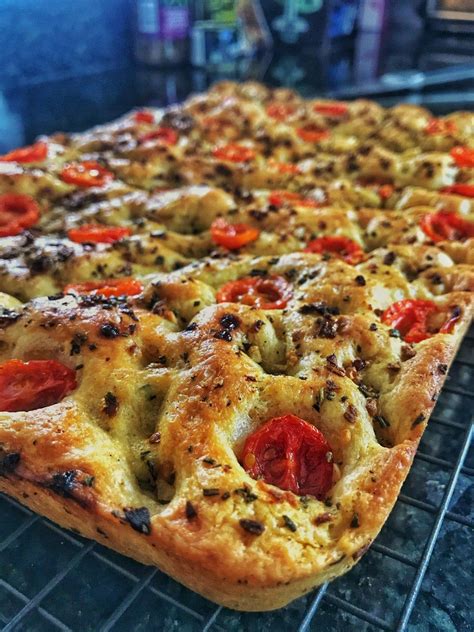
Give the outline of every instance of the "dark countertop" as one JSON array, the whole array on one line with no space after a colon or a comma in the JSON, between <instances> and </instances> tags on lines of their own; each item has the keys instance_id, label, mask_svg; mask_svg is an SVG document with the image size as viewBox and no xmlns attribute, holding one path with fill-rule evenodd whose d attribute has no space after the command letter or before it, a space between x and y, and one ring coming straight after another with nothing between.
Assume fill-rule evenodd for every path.
<instances>
[{"instance_id":1,"label":"dark countertop","mask_svg":"<svg viewBox=\"0 0 474 632\"><path fill-rule=\"evenodd\" d=\"M103 57L103 66L80 67L80 71L59 76L32 74L20 82L13 66L0 77L0 153L31 142L37 135L57 131L79 131L110 120L135 107L146 104L165 105L181 100L191 92L203 90L213 81L229 75L216 71L209 73L187 67L175 69L155 69L135 66L126 57L119 63ZM367 93L367 85L382 79L381 86L400 86L400 81L419 81L419 73L458 64L474 63L472 40L432 34L427 37L403 32L397 44L392 33L366 33L331 48L303 55L289 48L231 74L231 78L251 77L275 85L289 85L306 95ZM472 555L474 540L472 529L473 496L472 473L474 454L472 449L467 464L470 472L461 475L449 510L461 517L461 521L445 520L408 629L414 632L436 631L467 632L474 628L472 596ZM329 586L328 594L357 604L378 616L391 624L401 610L407 585L413 578L416 568L385 557L371 550L354 571ZM433 514L413 506L398 503L378 541L401 552L416 563L419 559L434 519ZM474 109L474 64L468 81L451 84L447 82L431 88L415 87L398 95L394 90L375 97L382 103L389 104L404 100L425 104L439 114L456 108ZM276 613L246 615L223 610L216 621L224 630L290 630L310 602L307 597ZM404 489L405 494L438 507L449 478L449 472L433 463L417 460ZM422 444L423 451L438 459L455 462L462 436L450 429L433 425L429 427ZM335 601L330 599L321 606L317 630L380 629L336 610ZM139 617L159 604L156 597L140 599L132 611L137 618L128 620L129 608L117 629L149 630L145 618L141 628ZM442 396L442 416L468 424L469 411L460 397L448 394ZM208 603L177 586L175 600L193 600L193 608L207 612ZM74 607L62 608L63 598L58 596L57 605L49 599L48 608L65 621ZM179 629L179 615L166 601L168 629ZM94 598L78 589L73 598L79 609L83 596L90 609L94 610ZM10 578L8 560L3 562L0 578L15 585L16 579ZM473 372L458 376L468 389ZM13 555L11 567L19 574ZM152 582L166 581L160 574Z\"/></svg>"}]
</instances>

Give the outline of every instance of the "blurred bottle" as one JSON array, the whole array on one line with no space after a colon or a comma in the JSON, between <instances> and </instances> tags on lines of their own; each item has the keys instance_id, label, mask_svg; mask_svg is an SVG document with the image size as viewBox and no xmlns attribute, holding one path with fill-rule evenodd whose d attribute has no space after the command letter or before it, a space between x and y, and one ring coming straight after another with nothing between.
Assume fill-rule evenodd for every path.
<instances>
[{"instance_id":1,"label":"blurred bottle","mask_svg":"<svg viewBox=\"0 0 474 632\"><path fill-rule=\"evenodd\" d=\"M272 39L259 0L197 0L195 5L194 21L191 33L191 60L194 66L201 67L209 67L230 68L236 65L241 58L253 56L272 47Z\"/></svg>"},{"instance_id":2,"label":"blurred bottle","mask_svg":"<svg viewBox=\"0 0 474 632\"><path fill-rule=\"evenodd\" d=\"M135 40L134 51L136 60L144 64L158 66L179 64L188 61L189 55L189 42L190 14L187 0L135 0Z\"/></svg>"}]
</instances>

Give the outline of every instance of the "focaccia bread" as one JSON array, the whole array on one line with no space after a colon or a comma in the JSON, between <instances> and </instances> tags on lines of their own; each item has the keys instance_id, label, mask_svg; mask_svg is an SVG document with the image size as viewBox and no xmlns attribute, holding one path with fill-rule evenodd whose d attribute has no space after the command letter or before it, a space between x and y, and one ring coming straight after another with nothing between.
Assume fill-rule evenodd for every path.
<instances>
[{"instance_id":1,"label":"focaccia bread","mask_svg":"<svg viewBox=\"0 0 474 632\"><path fill-rule=\"evenodd\" d=\"M303 99L291 91L249 84L223 83L166 111L144 110L82 134L58 134L0 158L0 489L57 523L145 563L154 564L190 588L219 603L241 610L271 610L348 570L363 555L380 530L396 500L455 353L472 318L474 279L474 164L473 115L464 112L437 119L421 107L403 105L387 110L366 100L345 103Z\"/></svg>"}]
</instances>

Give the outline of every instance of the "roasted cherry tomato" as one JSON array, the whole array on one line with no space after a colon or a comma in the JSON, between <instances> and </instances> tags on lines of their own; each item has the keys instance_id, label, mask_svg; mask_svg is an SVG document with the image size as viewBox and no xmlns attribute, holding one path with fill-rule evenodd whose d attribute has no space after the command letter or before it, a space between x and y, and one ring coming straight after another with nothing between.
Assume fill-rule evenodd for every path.
<instances>
[{"instance_id":1,"label":"roasted cherry tomato","mask_svg":"<svg viewBox=\"0 0 474 632\"><path fill-rule=\"evenodd\" d=\"M333 101L331 102L324 102L318 103L313 106L313 110L318 113L323 115L337 117L341 117L345 115L348 111L348 105L342 102Z\"/></svg>"},{"instance_id":2,"label":"roasted cherry tomato","mask_svg":"<svg viewBox=\"0 0 474 632\"><path fill-rule=\"evenodd\" d=\"M442 119L432 118L427 124L425 128L425 132L430 135L447 135L455 133L457 131L457 127L454 121L450 121Z\"/></svg>"},{"instance_id":3,"label":"roasted cherry tomato","mask_svg":"<svg viewBox=\"0 0 474 632\"><path fill-rule=\"evenodd\" d=\"M456 213L451 211L437 211L439 212L430 213L422 217L420 222L420 226L424 233L434 242L460 240L467 239L474 236L474 222L466 220Z\"/></svg>"},{"instance_id":4,"label":"roasted cherry tomato","mask_svg":"<svg viewBox=\"0 0 474 632\"><path fill-rule=\"evenodd\" d=\"M12 359L0 365L0 411L14 412L19 411L28 411L52 405L60 401L67 395L76 388L76 380L75 371L54 360L33 360L28 362Z\"/></svg>"},{"instance_id":5,"label":"roasted cherry tomato","mask_svg":"<svg viewBox=\"0 0 474 632\"><path fill-rule=\"evenodd\" d=\"M474 149L464 146L457 146L452 149L450 153L452 157L455 161L458 166L463 167L474 167Z\"/></svg>"},{"instance_id":6,"label":"roasted cherry tomato","mask_svg":"<svg viewBox=\"0 0 474 632\"><path fill-rule=\"evenodd\" d=\"M460 183L449 186L441 188L441 192L446 193L450 193L472 198L474 198L474 185L470 184L465 184Z\"/></svg>"},{"instance_id":7,"label":"roasted cherry tomato","mask_svg":"<svg viewBox=\"0 0 474 632\"><path fill-rule=\"evenodd\" d=\"M33 145L13 150L6 154L0 157L0 161L13 162L26 163L39 162L43 161L47 158L48 148L46 143L39 141Z\"/></svg>"},{"instance_id":8,"label":"roasted cherry tomato","mask_svg":"<svg viewBox=\"0 0 474 632\"><path fill-rule=\"evenodd\" d=\"M127 278L109 279L94 281L87 281L80 283L67 285L64 290L65 293L72 292L78 294L100 295L106 297L129 296L134 296L140 294L143 289L142 283L135 279L128 277Z\"/></svg>"},{"instance_id":9,"label":"roasted cherry tomato","mask_svg":"<svg viewBox=\"0 0 474 632\"><path fill-rule=\"evenodd\" d=\"M307 124L307 125L296 130L297 134L302 140L306 142L315 143L325 139L329 137L329 131L320 129L319 127L313 124Z\"/></svg>"},{"instance_id":10,"label":"roasted cherry tomato","mask_svg":"<svg viewBox=\"0 0 474 632\"><path fill-rule=\"evenodd\" d=\"M0 194L0 237L11 236L21 233L23 230L32 226L37 222L40 216L40 208L37 202L31 197L24 194L10 193Z\"/></svg>"},{"instance_id":11,"label":"roasted cherry tomato","mask_svg":"<svg viewBox=\"0 0 474 632\"><path fill-rule=\"evenodd\" d=\"M447 319L440 328L433 330L431 329L428 321L441 313L440 308L433 302L428 300L414 299L405 299L394 303L386 309L382 315L382 322L399 331L404 341L411 343L416 343L426 339L437 333L450 333L452 330L456 321L460 319L460 311L456 309L451 317Z\"/></svg>"},{"instance_id":12,"label":"roasted cherry tomato","mask_svg":"<svg viewBox=\"0 0 474 632\"><path fill-rule=\"evenodd\" d=\"M68 238L77 243L113 243L127 236L131 235L131 229L127 227L109 226L90 224L86 224L68 231Z\"/></svg>"},{"instance_id":13,"label":"roasted cherry tomato","mask_svg":"<svg viewBox=\"0 0 474 632\"><path fill-rule=\"evenodd\" d=\"M298 165L290 163L278 162L273 159L268 159L268 166L276 170L280 173L295 174L299 174L300 172Z\"/></svg>"},{"instance_id":14,"label":"roasted cherry tomato","mask_svg":"<svg viewBox=\"0 0 474 632\"><path fill-rule=\"evenodd\" d=\"M139 137L139 143L145 143L151 141L156 141L160 144L168 146L177 144L178 139L178 135L174 129L166 127L160 127L147 133L143 134Z\"/></svg>"},{"instance_id":15,"label":"roasted cherry tomato","mask_svg":"<svg viewBox=\"0 0 474 632\"><path fill-rule=\"evenodd\" d=\"M249 162L255 158L255 152L252 148L235 143L231 143L226 145L214 148L212 153L216 158L227 161L240 163L243 162Z\"/></svg>"},{"instance_id":16,"label":"roasted cherry tomato","mask_svg":"<svg viewBox=\"0 0 474 632\"><path fill-rule=\"evenodd\" d=\"M230 224L222 218L218 218L211 224L211 237L214 243L230 250L234 250L239 248L258 239L260 231L257 229L243 223L237 224Z\"/></svg>"},{"instance_id":17,"label":"roasted cherry tomato","mask_svg":"<svg viewBox=\"0 0 474 632\"><path fill-rule=\"evenodd\" d=\"M285 103L277 102L273 102L268 105L266 109L268 116L277 120L282 121L293 114L297 110L294 104Z\"/></svg>"},{"instance_id":18,"label":"roasted cherry tomato","mask_svg":"<svg viewBox=\"0 0 474 632\"><path fill-rule=\"evenodd\" d=\"M389 184L383 184L385 185L380 185L377 190L377 192L381 198L385 200L386 199L390 198L394 191L394 189L393 185Z\"/></svg>"},{"instance_id":19,"label":"roasted cherry tomato","mask_svg":"<svg viewBox=\"0 0 474 632\"><path fill-rule=\"evenodd\" d=\"M152 112L144 110L140 111L138 111L134 113L134 118L135 122L139 123L152 124L154 121L154 116Z\"/></svg>"},{"instance_id":20,"label":"roasted cherry tomato","mask_svg":"<svg viewBox=\"0 0 474 632\"><path fill-rule=\"evenodd\" d=\"M304 250L306 252L323 254L328 253L333 255L351 265L355 265L364 260L365 254L361 247L354 241L346 237L340 236L323 236L311 241Z\"/></svg>"},{"instance_id":21,"label":"roasted cherry tomato","mask_svg":"<svg viewBox=\"0 0 474 632\"><path fill-rule=\"evenodd\" d=\"M102 187L108 182L114 179L114 174L103 167L97 161L84 161L79 163L72 163L66 166L61 172L60 177L64 182L81 187Z\"/></svg>"},{"instance_id":22,"label":"roasted cherry tomato","mask_svg":"<svg viewBox=\"0 0 474 632\"><path fill-rule=\"evenodd\" d=\"M322 500L326 496L332 484L333 468L333 457L331 448L322 433L311 424L292 414L268 420L263 426L247 438L242 454L241 461L246 471L255 479L262 479L267 483L292 492L298 495L310 495Z\"/></svg>"},{"instance_id":23,"label":"roasted cherry tomato","mask_svg":"<svg viewBox=\"0 0 474 632\"><path fill-rule=\"evenodd\" d=\"M298 206L316 208L321 205L315 200L311 198L307 198L295 192L283 190L274 190L268 197L268 202L272 205L280 207L287 203Z\"/></svg>"},{"instance_id":24,"label":"roasted cherry tomato","mask_svg":"<svg viewBox=\"0 0 474 632\"><path fill-rule=\"evenodd\" d=\"M222 286L217 293L217 302L233 302L253 306L262 309L284 309L292 296L292 289L290 285L283 277L274 275L267 277L247 277L239 279L235 281L231 281Z\"/></svg>"}]
</instances>

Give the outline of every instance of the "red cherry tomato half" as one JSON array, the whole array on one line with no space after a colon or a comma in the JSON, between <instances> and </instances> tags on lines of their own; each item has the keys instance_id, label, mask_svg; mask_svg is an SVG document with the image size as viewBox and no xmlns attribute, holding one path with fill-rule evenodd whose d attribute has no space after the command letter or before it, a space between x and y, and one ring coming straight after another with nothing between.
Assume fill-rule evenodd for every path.
<instances>
[{"instance_id":1,"label":"red cherry tomato half","mask_svg":"<svg viewBox=\"0 0 474 632\"><path fill-rule=\"evenodd\" d=\"M72 292L78 294L100 295L105 297L134 296L139 294L143 291L143 286L141 282L132 278L131 277L116 279L108 279L97 281L88 281L76 284L70 284L65 287L64 293Z\"/></svg>"},{"instance_id":2,"label":"red cherry tomato half","mask_svg":"<svg viewBox=\"0 0 474 632\"><path fill-rule=\"evenodd\" d=\"M292 289L289 283L283 277L274 275L267 277L248 277L229 282L222 286L217 293L217 302L231 302L254 306L260 309L284 309L292 296Z\"/></svg>"},{"instance_id":3,"label":"red cherry tomato half","mask_svg":"<svg viewBox=\"0 0 474 632\"><path fill-rule=\"evenodd\" d=\"M313 124L309 124L296 130L297 134L303 141L311 143L315 143L325 139L329 137L329 131L320 129L320 128Z\"/></svg>"},{"instance_id":4,"label":"red cherry tomato half","mask_svg":"<svg viewBox=\"0 0 474 632\"><path fill-rule=\"evenodd\" d=\"M268 105L266 109L268 116L277 120L282 121L293 114L296 110L296 106L292 104L283 103L277 102L273 102Z\"/></svg>"},{"instance_id":5,"label":"red cherry tomato half","mask_svg":"<svg viewBox=\"0 0 474 632\"><path fill-rule=\"evenodd\" d=\"M103 186L108 182L114 179L114 174L103 167L95 161L85 161L78 163L72 163L66 166L59 175L64 182L81 187L99 187Z\"/></svg>"},{"instance_id":6,"label":"red cherry tomato half","mask_svg":"<svg viewBox=\"0 0 474 632\"><path fill-rule=\"evenodd\" d=\"M109 226L90 224L89 224L68 230L68 238L77 243L113 243L127 236L131 235L131 229L127 227Z\"/></svg>"},{"instance_id":7,"label":"red cherry tomato half","mask_svg":"<svg viewBox=\"0 0 474 632\"><path fill-rule=\"evenodd\" d=\"M255 158L255 151L249 147L235 143L231 143L226 145L214 148L212 153L216 158L227 161L240 163L241 162L249 162Z\"/></svg>"},{"instance_id":8,"label":"red cherry tomato half","mask_svg":"<svg viewBox=\"0 0 474 632\"><path fill-rule=\"evenodd\" d=\"M269 420L246 440L241 459L243 466L250 476L256 479L262 479L267 483L292 492L298 495L310 495L322 500L326 496L332 484L333 468L331 448L322 433L311 424L292 414L287 415Z\"/></svg>"},{"instance_id":9,"label":"red cherry tomato half","mask_svg":"<svg viewBox=\"0 0 474 632\"><path fill-rule=\"evenodd\" d=\"M277 162L273 159L269 159L268 162L269 167L276 170L280 173L294 174L298 174L301 172L297 164Z\"/></svg>"},{"instance_id":10,"label":"red cherry tomato half","mask_svg":"<svg viewBox=\"0 0 474 632\"><path fill-rule=\"evenodd\" d=\"M425 128L425 132L430 135L447 135L455 133L457 131L457 127L454 121L450 121L442 119L432 118L427 124Z\"/></svg>"},{"instance_id":11,"label":"red cherry tomato half","mask_svg":"<svg viewBox=\"0 0 474 632\"><path fill-rule=\"evenodd\" d=\"M243 223L237 224L230 224L222 218L218 218L211 224L211 237L214 243L230 250L234 250L239 248L258 239L260 232L259 230Z\"/></svg>"},{"instance_id":12,"label":"red cherry tomato half","mask_svg":"<svg viewBox=\"0 0 474 632\"><path fill-rule=\"evenodd\" d=\"M382 199L385 200L391 197L391 196L394 192L394 188L393 185L387 184L383 184L385 185L380 185L377 190L377 192Z\"/></svg>"},{"instance_id":13,"label":"red cherry tomato half","mask_svg":"<svg viewBox=\"0 0 474 632\"><path fill-rule=\"evenodd\" d=\"M159 127L159 128L144 134L139 137L139 142L143 144L150 141L157 141L158 144L169 146L177 144L178 139L178 135L174 129L166 127Z\"/></svg>"},{"instance_id":14,"label":"red cherry tomato half","mask_svg":"<svg viewBox=\"0 0 474 632\"><path fill-rule=\"evenodd\" d=\"M365 254L361 247L355 242L347 237L337 236L323 236L309 242L303 252L317 253L322 254L329 253L351 265L355 265L364 260Z\"/></svg>"},{"instance_id":15,"label":"red cherry tomato half","mask_svg":"<svg viewBox=\"0 0 474 632\"><path fill-rule=\"evenodd\" d=\"M280 207L287 203L294 205L305 207L316 208L321 205L315 200L311 198L306 198L297 193L284 190L276 190L269 194L268 201L269 203L274 206Z\"/></svg>"},{"instance_id":16,"label":"red cherry tomato half","mask_svg":"<svg viewBox=\"0 0 474 632\"><path fill-rule=\"evenodd\" d=\"M324 115L337 117L341 117L345 115L348 111L348 104L341 102L333 101L331 102L324 102L318 103L313 106L313 110L318 113Z\"/></svg>"},{"instance_id":17,"label":"red cherry tomato half","mask_svg":"<svg viewBox=\"0 0 474 632\"><path fill-rule=\"evenodd\" d=\"M439 211L434 213L430 213L422 217L420 221L420 226L424 233L434 242L460 240L464 240L474 236L474 222L469 221L464 219L455 212Z\"/></svg>"},{"instance_id":18,"label":"red cherry tomato half","mask_svg":"<svg viewBox=\"0 0 474 632\"><path fill-rule=\"evenodd\" d=\"M139 123L152 124L154 121L154 116L152 112L144 110L140 111L138 111L134 113L134 118L135 122Z\"/></svg>"},{"instance_id":19,"label":"red cherry tomato half","mask_svg":"<svg viewBox=\"0 0 474 632\"><path fill-rule=\"evenodd\" d=\"M442 312L436 304L431 301L418 299L404 299L393 304L386 309L382 315L382 322L399 331L404 341L411 343L416 343L426 339L437 333L450 333L452 330L456 321L460 319L460 313L457 309L454 314L436 331L430 331L428 319Z\"/></svg>"},{"instance_id":20,"label":"red cherry tomato half","mask_svg":"<svg viewBox=\"0 0 474 632\"><path fill-rule=\"evenodd\" d=\"M23 230L32 226L37 222L40 216L40 208L37 202L31 197L25 194L7 193L0 196L0 237L11 236L21 233Z\"/></svg>"},{"instance_id":21,"label":"red cherry tomato half","mask_svg":"<svg viewBox=\"0 0 474 632\"><path fill-rule=\"evenodd\" d=\"M48 148L46 143L40 141L32 145L16 149L0 157L0 161L10 162L29 163L44 161L47 157L48 152Z\"/></svg>"},{"instance_id":22,"label":"red cherry tomato half","mask_svg":"<svg viewBox=\"0 0 474 632\"><path fill-rule=\"evenodd\" d=\"M455 161L458 166L463 167L474 167L474 149L468 147L462 146L458 146L453 148L450 152L451 156Z\"/></svg>"},{"instance_id":23,"label":"red cherry tomato half","mask_svg":"<svg viewBox=\"0 0 474 632\"><path fill-rule=\"evenodd\" d=\"M0 365L0 411L14 412L19 411L28 411L52 405L60 401L67 395L76 388L76 372L56 360L35 360L28 362L12 359Z\"/></svg>"},{"instance_id":24,"label":"red cherry tomato half","mask_svg":"<svg viewBox=\"0 0 474 632\"><path fill-rule=\"evenodd\" d=\"M474 185L458 183L450 186L444 187L441 190L441 192L446 193L450 193L472 198L474 198Z\"/></svg>"}]
</instances>

